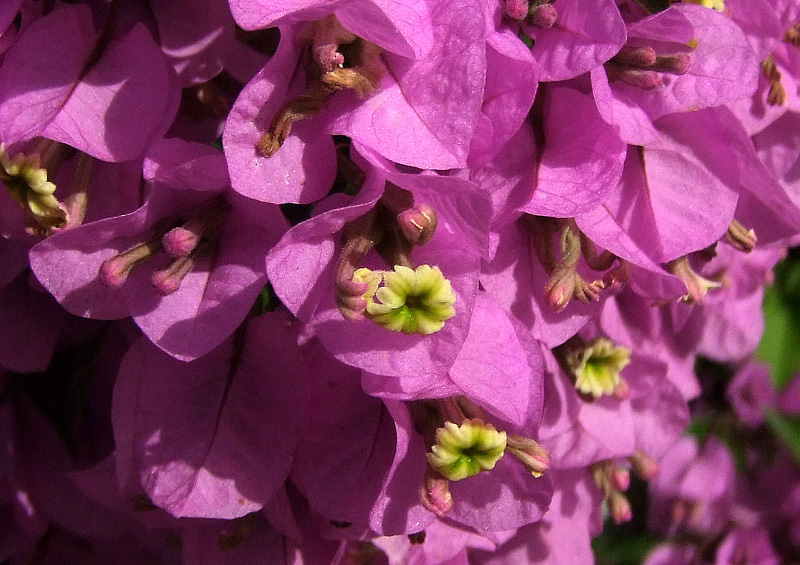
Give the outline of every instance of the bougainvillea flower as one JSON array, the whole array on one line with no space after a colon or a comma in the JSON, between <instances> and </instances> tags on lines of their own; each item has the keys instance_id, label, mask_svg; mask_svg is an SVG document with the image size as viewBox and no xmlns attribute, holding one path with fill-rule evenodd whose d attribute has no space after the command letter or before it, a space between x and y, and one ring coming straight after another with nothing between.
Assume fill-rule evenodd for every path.
<instances>
[{"instance_id":1,"label":"bougainvillea flower","mask_svg":"<svg viewBox=\"0 0 800 565\"><path fill-rule=\"evenodd\" d=\"M743 32L728 18L712 10L699 6L681 4L629 25L625 56L616 61L612 59L609 68L597 67L591 71L593 93L600 113L607 122L619 128L619 135L625 142L640 145L650 142L659 137L651 122L663 115L719 105L751 95L755 91L757 80L757 60ZM644 57L646 65L638 59Z\"/></svg>"},{"instance_id":2,"label":"bougainvillea flower","mask_svg":"<svg viewBox=\"0 0 800 565\"><path fill-rule=\"evenodd\" d=\"M469 317L476 294L479 263L487 248L489 209L488 198L471 182L453 177L404 173L362 147L359 152L370 156L370 163L363 164L367 174L365 183L354 198L333 196L327 204L329 209L290 229L267 257L267 270L270 280L283 303L302 320L310 323L318 337L339 360L377 374L398 376L413 372L419 375L444 374L453 362L469 328ZM342 253L350 253L339 242L345 225L373 212L387 182L412 194L415 202L428 204L437 214L438 225L430 242L414 248L409 257L414 264L437 266L449 281L456 296L454 317L446 323L441 331L425 336L390 332L366 320L355 322L346 320L337 305L337 273L343 264ZM368 266L373 270L393 267L369 252L360 266Z\"/></svg>"},{"instance_id":3,"label":"bougainvillea flower","mask_svg":"<svg viewBox=\"0 0 800 565\"><path fill-rule=\"evenodd\" d=\"M480 3L476 0L465 2L446 1L433 4L431 12L431 22L434 28L434 40L430 55L416 61L385 52L387 73L381 81L379 90L354 107L354 95L338 97L330 108L334 118L329 130L333 133L345 135L397 163L425 169L448 169L464 167L481 110L486 72L485 24ZM384 131L393 131L392 135L384 135Z\"/></svg>"},{"instance_id":4,"label":"bougainvillea flower","mask_svg":"<svg viewBox=\"0 0 800 565\"><path fill-rule=\"evenodd\" d=\"M800 85L798 81L800 74L800 52L792 40L792 28L800 17L800 12L794 2L766 2L759 0L752 2L734 0L726 4L732 19L743 29L761 62L757 89L753 96L729 103L749 135L760 132L786 113L800 111Z\"/></svg>"},{"instance_id":5,"label":"bougainvillea flower","mask_svg":"<svg viewBox=\"0 0 800 565\"><path fill-rule=\"evenodd\" d=\"M176 516L235 518L262 508L278 490L288 474L303 412L300 408L305 376L295 333L289 330L285 314L270 313L250 320L213 352L191 363L181 362L161 352L143 338L131 348L123 361L115 388L113 412L117 469L122 485L128 476L138 476L151 501ZM263 367L271 367L273 372L265 375Z\"/></svg>"},{"instance_id":6,"label":"bougainvillea flower","mask_svg":"<svg viewBox=\"0 0 800 565\"><path fill-rule=\"evenodd\" d=\"M404 57L421 58L433 48L433 32L427 2L411 5L389 0L360 0L353 2L322 0L306 0L299 2L288 0L271 1L261 0L256 1L232 0L230 4L236 22L244 29L253 30L293 23L317 20L331 13L348 29L356 35Z\"/></svg>"},{"instance_id":7,"label":"bougainvillea flower","mask_svg":"<svg viewBox=\"0 0 800 565\"><path fill-rule=\"evenodd\" d=\"M712 437L700 448L694 438L684 436L667 452L662 460L660 473L651 483L651 503L648 519L649 527L658 532L690 531L702 533L716 533L724 526L733 500L734 472L733 460L726 447L718 440Z\"/></svg>"},{"instance_id":8,"label":"bougainvillea flower","mask_svg":"<svg viewBox=\"0 0 800 565\"><path fill-rule=\"evenodd\" d=\"M739 361L750 355L756 350L764 329L764 322L761 310L765 285L771 275L772 269L782 255L781 250L766 248L758 248L746 254L726 244L719 244L717 251L717 256L700 270L703 275L723 282L723 286L709 293L703 304L697 306L685 322L686 334L694 336L696 349L708 358L724 362Z\"/></svg>"},{"instance_id":9,"label":"bougainvillea flower","mask_svg":"<svg viewBox=\"0 0 800 565\"><path fill-rule=\"evenodd\" d=\"M698 165L739 196L734 218L748 229L754 230L759 246L770 246L786 241L800 229L800 211L794 203L787 192L759 159L749 138L739 123L728 109L722 107L693 112L691 116L684 114L666 116L657 122L662 138L652 146L685 155L692 154L697 160L694 166ZM652 167L648 161L648 177Z\"/></svg>"},{"instance_id":10,"label":"bougainvillea flower","mask_svg":"<svg viewBox=\"0 0 800 565\"><path fill-rule=\"evenodd\" d=\"M613 128L602 120L589 96L571 88L547 85L544 100L543 146L538 166L536 184L531 200L522 207L525 212L536 215L559 217L572 217L591 210L602 203L621 178L625 160L626 146L614 132Z\"/></svg>"},{"instance_id":11,"label":"bougainvillea flower","mask_svg":"<svg viewBox=\"0 0 800 565\"><path fill-rule=\"evenodd\" d=\"M263 201L277 203L292 202L305 203L317 201L328 192L336 174L336 157L332 139L323 133L323 125L316 119L302 120L292 126L291 132L277 152L266 158L256 146L284 102L300 95L307 86L302 65L298 66L302 45L294 28L285 28L281 34L281 40L275 55L241 92L228 117L223 137L223 143L234 189L243 195Z\"/></svg>"},{"instance_id":12,"label":"bougainvillea flower","mask_svg":"<svg viewBox=\"0 0 800 565\"><path fill-rule=\"evenodd\" d=\"M557 13L557 17L549 27L543 27L535 22L523 21L522 29L534 42L531 51L540 71L540 81L559 81L571 79L591 70L612 58L620 49L625 42L626 34L625 26L616 3L611 0L604 0L598 3L590 3L586 0L569 0L551 4Z\"/></svg>"},{"instance_id":13,"label":"bougainvillea flower","mask_svg":"<svg viewBox=\"0 0 800 565\"><path fill-rule=\"evenodd\" d=\"M583 304L575 300L562 311L555 311L545 298L545 288L550 277L537 257L535 250L534 234L524 221L519 221L497 232L499 242L494 257L485 267L481 275L481 283L491 297L529 328L534 336L549 347L559 345L574 335L598 309L598 303Z\"/></svg>"},{"instance_id":14,"label":"bougainvillea flower","mask_svg":"<svg viewBox=\"0 0 800 565\"><path fill-rule=\"evenodd\" d=\"M540 522L520 528L511 539L505 542L491 553L475 548L470 551L470 562L482 565L500 565L508 563L533 563L567 565L573 563L591 562L593 558L590 540L602 530L600 510L601 496L586 470L559 470L553 472L555 491L548 512Z\"/></svg>"},{"instance_id":15,"label":"bougainvillea flower","mask_svg":"<svg viewBox=\"0 0 800 565\"><path fill-rule=\"evenodd\" d=\"M153 184L147 203L135 212L91 223L53 235L40 243L30 252L33 268L42 284L71 312L77 315L102 319L116 319L131 315L153 342L176 357L188 360L204 355L232 333L247 313L266 282L262 258L287 226L277 207L245 199L230 190L223 154L211 148L172 139L156 145L145 164L145 177Z\"/></svg>"},{"instance_id":16,"label":"bougainvillea flower","mask_svg":"<svg viewBox=\"0 0 800 565\"><path fill-rule=\"evenodd\" d=\"M495 155L518 130L529 112L536 94L539 75L537 67L529 49L510 28L499 24L495 27L491 24L497 20L498 14L491 16L492 10L500 10L499 2L488 5L489 13L486 17L489 28L486 39L486 76L481 111L471 143L469 157L469 163L471 167L482 164Z\"/></svg>"},{"instance_id":17,"label":"bougainvillea flower","mask_svg":"<svg viewBox=\"0 0 800 565\"><path fill-rule=\"evenodd\" d=\"M296 26L283 26L278 54L246 87L237 101L226 125L224 144L235 189L249 196L272 202L313 202L325 195L333 179L335 162L332 142L323 132L345 135L396 162L420 168L447 169L465 166L471 139L478 120L485 77L484 20L476 0L473 9L453 9L446 3L437 6L431 17L436 29L433 47L426 56L414 61L403 52L361 33L358 27L350 27L351 20L337 20L333 15L313 23L303 32ZM369 22L381 40L392 37L374 21ZM310 42L311 57L301 56ZM392 136L382 135L392 129Z\"/></svg>"},{"instance_id":18,"label":"bougainvillea flower","mask_svg":"<svg viewBox=\"0 0 800 565\"><path fill-rule=\"evenodd\" d=\"M100 37L93 28L91 11L84 5L65 5L31 25L5 56L0 75L0 139L9 144L41 135L67 144L105 161L124 161L140 156L172 119L177 106L178 94L160 50L143 24L135 26L122 38ZM109 18L116 17L113 10Z\"/></svg>"},{"instance_id":19,"label":"bougainvillea flower","mask_svg":"<svg viewBox=\"0 0 800 565\"><path fill-rule=\"evenodd\" d=\"M587 236L612 252L644 267L650 266L631 254L619 232L623 230L654 263L660 264L711 245L723 236L733 220L738 195L709 172L686 148L662 139L644 147L629 147L621 182L601 206L615 219L617 233L607 230L608 224L602 221L602 210L577 217L577 224Z\"/></svg>"},{"instance_id":20,"label":"bougainvillea flower","mask_svg":"<svg viewBox=\"0 0 800 565\"><path fill-rule=\"evenodd\" d=\"M534 435L541 416L543 367L539 349L525 328L506 314L503 309L484 293L479 293L475 303L468 335L446 378L421 375L405 375L393 378L365 373L361 380L366 392L378 397L407 400L464 395L494 416L520 430Z\"/></svg>"}]
</instances>

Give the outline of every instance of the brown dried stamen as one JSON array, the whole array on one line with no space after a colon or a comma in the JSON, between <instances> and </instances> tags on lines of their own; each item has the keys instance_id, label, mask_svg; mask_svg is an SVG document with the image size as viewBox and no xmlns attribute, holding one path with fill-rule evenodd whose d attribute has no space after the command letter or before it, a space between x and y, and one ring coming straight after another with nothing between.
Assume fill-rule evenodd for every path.
<instances>
[{"instance_id":1,"label":"brown dried stamen","mask_svg":"<svg viewBox=\"0 0 800 565\"><path fill-rule=\"evenodd\" d=\"M310 40L312 44L309 68L309 84L305 92L295 98L284 103L273 120L268 130L259 140L256 145L259 152L265 157L269 157L278 151L290 133L294 122L315 116L336 92L342 90L353 90L361 99L372 94L383 75L383 67L380 61L380 48L355 36L343 28L333 15L315 23L312 28Z\"/></svg>"},{"instance_id":2,"label":"brown dried stamen","mask_svg":"<svg viewBox=\"0 0 800 565\"><path fill-rule=\"evenodd\" d=\"M767 97L767 101L771 106L784 105L787 99L787 94L781 82L782 76L775 63L772 54L761 62L761 68L763 73L770 85Z\"/></svg>"}]
</instances>

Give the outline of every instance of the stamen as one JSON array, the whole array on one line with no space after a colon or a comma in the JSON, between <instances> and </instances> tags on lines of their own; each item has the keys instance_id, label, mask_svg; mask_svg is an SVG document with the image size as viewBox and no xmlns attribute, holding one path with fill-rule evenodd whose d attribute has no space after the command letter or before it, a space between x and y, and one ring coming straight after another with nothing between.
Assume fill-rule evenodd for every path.
<instances>
[{"instance_id":1,"label":"stamen","mask_svg":"<svg viewBox=\"0 0 800 565\"><path fill-rule=\"evenodd\" d=\"M761 70L770 84L767 97L767 102L772 106L784 105L787 100L787 94L781 82L782 76L775 63L772 55L770 55L761 62Z\"/></svg>"},{"instance_id":2,"label":"stamen","mask_svg":"<svg viewBox=\"0 0 800 565\"><path fill-rule=\"evenodd\" d=\"M311 50L315 68L309 78L307 90L295 99L285 102L273 119L268 130L256 144L258 151L265 157L269 157L278 151L290 133L293 123L314 116L320 111L335 92L347 89L353 90L362 98L372 94L384 73L380 57L381 49L375 45L360 39L342 27L333 14L314 24ZM345 56L338 50L342 44L353 44L351 65L346 65Z\"/></svg>"},{"instance_id":3,"label":"stamen","mask_svg":"<svg viewBox=\"0 0 800 565\"><path fill-rule=\"evenodd\" d=\"M619 491L627 491L630 485L630 473L628 469L615 465L611 465L609 471L609 477L612 485Z\"/></svg>"},{"instance_id":4,"label":"stamen","mask_svg":"<svg viewBox=\"0 0 800 565\"><path fill-rule=\"evenodd\" d=\"M165 234L162 240L163 247L166 253L175 258L183 257L190 254L204 241L215 241L221 226L221 218L218 207L212 206L202 210L182 225L172 229Z\"/></svg>"},{"instance_id":5,"label":"stamen","mask_svg":"<svg viewBox=\"0 0 800 565\"><path fill-rule=\"evenodd\" d=\"M370 289L369 283L373 280L367 277L365 272L360 273L356 279L355 275L359 265L366 255L382 237L381 227L375 222L376 212L375 208L366 214L348 223L343 230L344 246L341 252L335 278L335 298L337 306L344 318L350 321L362 320L367 304L366 296ZM373 296L374 292L368 296Z\"/></svg>"},{"instance_id":6,"label":"stamen","mask_svg":"<svg viewBox=\"0 0 800 565\"><path fill-rule=\"evenodd\" d=\"M131 271L146 260L157 251L161 249L160 237L156 237L137 245L103 262L100 267L99 272L99 276L102 283L110 287L117 289L123 285Z\"/></svg>"},{"instance_id":7,"label":"stamen","mask_svg":"<svg viewBox=\"0 0 800 565\"><path fill-rule=\"evenodd\" d=\"M740 251L747 253L752 252L755 248L757 242L757 238L753 229L748 229L736 220L733 220L725 235L725 239L731 246Z\"/></svg>"},{"instance_id":8,"label":"stamen","mask_svg":"<svg viewBox=\"0 0 800 565\"><path fill-rule=\"evenodd\" d=\"M420 545L424 543L426 538L426 531L422 529L422 531L414 533L408 534L408 538L411 545Z\"/></svg>"},{"instance_id":9,"label":"stamen","mask_svg":"<svg viewBox=\"0 0 800 565\"><path fill-rule=\"evenodd\" d=\"M539 477L549 469L551 459L549 453L537 442L533 439L513 434L509 434L507 440L507 444L506 451L519 459L531 473L535 477Z\"/></svg>"},{"instance_id":10,"label":"stamen","mask_svg":"<svg viewBox=\"0 0 800 565\"><path fill-rule=\"evenodd\" d=\"M539 3L531 5L529 12L531 24L539 28L546 29L550 29L554 24L557 19L558 15L557 11L551 3Z\"/></svg>"},{"instance_id":11,"label":"stamen","mask_svg":"<svg viewBox=\"0 0 800 565\"><path fill-rule=\"evenodd\" d=\"M682 297L682 301L692 304L697 303L702 304L705 296L709 290L720 287L721 283L709 280L699 275L693 270L689 264L687 256L683 256L669 262L665 265L666 269L673 274L681 278L687 287L687 294Z\"/></svg>"},{"instance_id":12,"label":"stamen","mask_svg":"<svg viewBox=\"0 0 800 565\"><path fill-rule=\"evenodd\" d=\"M620 82L646 90L656 90L663 87L663 81L660 75L656 71L621 67L612 63L607 63L605 66L608 76L610 82Z\"/></svg>"},{"instance_id":13,"label":"stamen","mask_svg":"<svg viewBox=\"0 0 800 565\"><path fill-rule=\"evenodd\" d=\"M420 488L420 497L422 505L428 510L441 517L448 513L452 509L453 503L452 495L449 489L449 481L441 475L429 468L426 473L424 483Z\"/></svg>"},{"instance_id":14,"label":"stamen","mask_svg":"<svg viewBox=\"0 0 800 565\"><path fill-rule=\"evenodd\" d=\"M265 157L269 157L278 151L290 133L293 124L298 121L315 116L335 91L332 87L316 80L301 96L285 103L277 113L268 130L259 140L256 145L260 153Z\"/></svg>"},{"instance_id":15,"label":"stamen","mask_svg":"<svg viewBox=\"0 0 800 565\"><path fill-rule=\"evenodd\" d=\"M562 229L561 240L561 259L552 271L550 279L545 287L545 296L548 303L555 311L560 312L565 308L573 296L585 303L599 299L600 294L604 287L603 280L588 282L577 272L577 266L581 257L581 249L582 245L579 231L569 223Z\"/></svg>"},{"instance_id":16,"label":"stamen","mask_svg":"<svg viewBox=\"0 0 800 565\"><path fill-rule=\"evenodd\" d=\"M506 0L505 7L505 13L511 18L517 20L524 20L528 14L529 6L527 0Z\"/></svg>"},{"instance_id":17,"label":"stamen","mask_svg":"<svg viewBox=\"0 0 800 565\"><path fill-rule=\"evenodd\" d=\"M54 195L56 188L55 184L47 180L48 174L47 169L40 166L40 157L38 153L34 153L29 156L18 153L11 159L6 152L4 144L0 144L0 180L7 188L10 196L26 211L28 215L41 229L45 234L56 228L63 226L67 221L67 215L66 211Z\"/></svg>"},{"instance_id":18,"label":"stamen","mask_svg":"<svg viewBox=\"0 0 800 565\"><path fill-rule=\"evenodd\" d=\"M608 505L610 515L617 525L632 521L633 513L630 502L624 494L618 491L614 490L610 494L606 501Z\"/></svg>"},{"instance_id":19,"label":"stamen","mask_svg":"<svg viewBox=\"0 0 800 565\"><path fill-rule=\"evenodd\" d=\"M624 45L621 49L605 66L609 81L614 82L619 81L646 90L653 90L660 89L663 85L662 73L677 75L682 75L688 72L691 67L691 57L689 53L674 53L658 55L653 47L647 46L640 46Z\"/></svg>"},{"instance_id":20,"label":"stamen","mask_svg":"<svg viewBox=\"0 0 800 565\"><path fill-rule=\"evenodd\" d=\"M88 192L90 187L94 166L95 159L89 155L84 153L79 153L76 159L76 166L69 187L69 195L64 200L63 207L67 212L68 222L61 229L74 227L82 224L85 217L88 206Z\"/></svg>"},{"instance_id":21,"label":"stamen","mask_svg":"<svg viewBox=\"0 0 800 565\"><path fill-rule=\"evenodd\" d=\"M627 488L617 488L626 482L615 476L614 468L616 467L611 461L605 460L590 465L590 470L594 481L600 490L609 509L612 519L618 524L630 521L632 518L632 509L629 501L622 491L627 490Z\"/></svg>"},{"instance_id":22,"label":"stamen","mask_svg":"<svg viewBox=\"0 0 800 565\"><path fill-rule=\"evenodd\" d=\"M782 40L789 43L796 47L800 48L800 23L788 29Z\"/></svg>"},{"instance_id":23,"label":"stamen","mask_svg":"<svg viewBox=\"0 0 800 565\"><path fill-rule=\"evenodd\" d=\"M165 296L174 293L179 289L183 279L192 269L196 262L196 254L194 254L174 259L164 270L155 271L152 276L151 281L153 285L159 293Z\"/></svg>"},{"instance_id":24,"label":"stamen","mask_svg":"<svg viewBox=\"0 0 800 565\"><path fill-rule=\"evenodd\" d=\"M611 60L620 65L638 67L649 67L655 64L657 58L654 48L647 46L636 46L624 45L620 50Z\"/></svg>"},{"instance_id":25,"label":"stamen","mask_svg":"<svg viewBox=\"0 0 800 565\"><path fill-rule=\"evenodd\" d=\"M435 232L438 222L438 218L434 209L426 204L417 204L416 206L399 214L397 218L399 224L402 232L406 239L413 245L422 246L429 242L432 238Z\"/></svg>"},{"instance_id":26,"label":"stamen","mask_svg":"<svg viewBox=\"0 0 800 565\"><path fill-rule=\"evenodd\" d=\"M681 75L686 74L691 67L691 56L687 53L680 53L675 55L661 56L657 57L652 70L675 75Z\"/></svg>"},{"instance_id":27,"label":"stamen","mask_svg":"<svg viewBox=\"0 0 800 565\"><path fill-rule=\"evenodd\" d=\"M334 14L330 15L314 23L313 31L312 56L313 60L319 65L323 72L330 72L344 64L346 58L338 50L340 45L354 42L357 38L356 36L344 28Z\"/></svg>"},{"instance_id":28,"label":"stamen","mask_svg":"<svg viewBox=\"0 0 800 565\"><path fill-rule=\"evenodd\" d=\"M660 469L658 463L651 457L640 450L636 450L633 456L628 458L635 473L644 480L653 480L658 474Z\"/></svg>"},{"instance_id":29,"label":"stamen","mask_svg":"<svg viewBox=\"0 0 800 565\"><path fill-rule=\"evenodd\" d=\"M620 258L618 266L607 273L603 280L605 289L612 291L617 290L627 283L631 276L631 267L629 262Z\"/></svg>"}]
</instances>

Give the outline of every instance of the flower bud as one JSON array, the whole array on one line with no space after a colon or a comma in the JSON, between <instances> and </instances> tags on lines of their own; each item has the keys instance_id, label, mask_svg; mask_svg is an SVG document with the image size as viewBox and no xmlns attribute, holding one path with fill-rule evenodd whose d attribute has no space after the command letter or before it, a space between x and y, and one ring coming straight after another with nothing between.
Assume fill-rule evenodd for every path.
<instances>
[{"instance_id":1,"label":"flower bud","mask_svg":"<svg viewBox=\"0 0 800 565\"><path fill-rule=\"evenodd\" d=\"M156 237L137 245L103 262L99 269L98 275L102 283L112 288L118 289L123 285L132 270L150 257L150 256L161 248L161 244Z\"/></svg>"},{"instance_id":2,"label":"flower bud","mask_svg":"<svg viewBox=\"0 0 800 565\"><path fill-rule=\"evenodd\" d=\"M530 19L532 24L538 28L549 29L553 26L558 16L557 10L555 8L552 3L542 3L534 5L530 8Z\"/></svg>"},{"instance_id":3,"label":"flower bud","mask_svg":"<svg viewBox=\"0 0 800 565\"><path fill-rule=\"evenodd\" d=\"M401 213L397 217L399 225L405 238L413 245L424 245L432 239L438 222L437 216L433 208L425 204L418 204L412 208Z\"/></svg>"},{"instance_id":4,"label":"flower bud","mask_svg":"<svg viewBox=\"0 0 800 565\"><path fill-rule=\"evenodd\" d=\"M505 12L511 19L522 20L528 15L529 6L527 0L506 0L505 5Z\"/></svg>"},{"instance_id":5,"label":"flower bud","mask_svg":"<svg viewBox=\"0 0 800 565\"><path fill-rule=\"evenodd\" d=\"M451 510L453 505L453 500L449 488L449 483L447 479L429 470L426 475L424 483L420 489L420 497L422 505L428 510L441 517Z\"/></svg>"},{"instance_id":6,"label":"flower bud","mask_svg":"<svg viewBox=\"0 0 800 565\"><path fill-rule=\"evenodd\" d=\"M532 474L536 477L540 476L549 469L550 463L550 455L542 446L532 439L516 435L509 435L507 443L506 451L519 459Z\"/></svg>"}]
</instances>

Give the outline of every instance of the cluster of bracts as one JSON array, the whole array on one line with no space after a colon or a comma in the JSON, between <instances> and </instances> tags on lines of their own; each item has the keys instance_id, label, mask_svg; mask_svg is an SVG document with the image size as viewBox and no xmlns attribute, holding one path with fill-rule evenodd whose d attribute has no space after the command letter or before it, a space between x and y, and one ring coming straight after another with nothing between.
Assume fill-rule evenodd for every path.
<instances>
[{"instance_id":1,"label":"cluster of bracts","mask_svg":"<svg viewBox=\"0 0 800 565\"><path fill-rule=\"evenodd\" d=\"M3 0L0 10L0 336L0 559L14 563L559 564L592 563L591 541L606 521L630 521L632 474L650 483L650 527L665 540L649 563L778 562L800 549L800 474L783 448L763 438L764 413L800 413L800 385L776 392L764 367L750 360L763 330L761 301L773 267L800 233L800 0L784 0L271 0ZM702 441L684 435L692 407L704 407L697 366L722 368L730 374L726 407ZM748 430L749 444L738 475L720 429Z\"/></svg>"}]
</instances>

